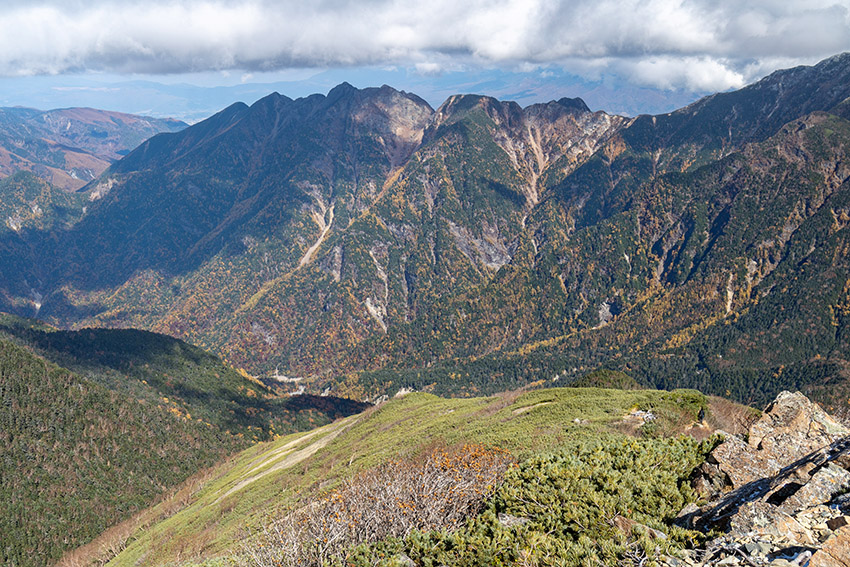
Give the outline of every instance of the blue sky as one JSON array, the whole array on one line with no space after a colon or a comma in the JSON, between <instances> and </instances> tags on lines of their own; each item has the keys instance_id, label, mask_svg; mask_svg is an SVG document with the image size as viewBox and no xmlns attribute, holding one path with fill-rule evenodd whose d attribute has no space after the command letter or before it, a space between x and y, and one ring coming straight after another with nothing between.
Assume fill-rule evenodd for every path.
<instances>
[{"instance_id":1,"label":"blue sky","mask_svg":"<svg viewBox=\"0 0 850 567\"><path fill-rule=\"evenodd\" d=\"M235 100L250 102L274 89L291 97L324 91L344 80L361 87L385 84L415 92L436 106L451 93L474 92L517 100L522 104L581 95L592 108L627 114L668 111L706 93L738 88L779 68L812 63L850 48L850 0L759 0L748 2L725 0L430 0L315 0L308 2L257 0L100 0L5 1L0 16L0 104L51 107L83 105L197 120Z\"/></svg>"}]
</instances>

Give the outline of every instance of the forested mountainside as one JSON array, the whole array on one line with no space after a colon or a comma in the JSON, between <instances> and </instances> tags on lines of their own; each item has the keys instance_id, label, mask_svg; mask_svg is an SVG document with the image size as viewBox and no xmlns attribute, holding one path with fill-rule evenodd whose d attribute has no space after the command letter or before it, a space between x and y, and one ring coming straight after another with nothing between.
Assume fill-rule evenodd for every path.
<instances>
[{"instance_id":1,"label":"forested mountainside","mask_svg":"<svg viewBox=\"0 0 850 567\"><path fill-rule=\"evenodd\" d=\"M109 165L153 135L162 132L176 132L188 125L178 120L153 118L87 108L71 108L46 111L20 107L0 108L0 179L21 171L28 171L62 189L76 190L101 174Z\"/></svg>"},{"instance_id":2,"label":"forested mountainside","mask_svg":"<svg viewBox=\"0 0 850 567\"><path fill-rule=\"evenodd\" d=\"M670 114L629 118L593 112L577 98L526 107L475 95L453 96L436 110L414 95L385 87L359 90L344 83L327 94L293 100L274 93L249 107L239 103L179 133L153 136L83 189L88 202L78 221L0 232L2 308L65 326L138 327L177 336L211 350L252 374L302 377L309 388L368 398L406 387L456 394L490 393L545 378L568 381L599 367L626 370L646 386L695 386L760 404L783 387L795 386L828 403L845 398L848 345L843 329L847 302L847 161L850 55L844 53L814 66L780 71L739 91L716 94Z\"/></svg>"},{"instance_id":3,"label":"forested mountainside","mask_svg":"<svg viewBox=\"0 0 850 567\"><path fill-rule=\"evenodd\" d=\"M6 316L0 322L0 564L18 567L53 565L64 552L86 543L110 526L144 509L187 478L259 440L272 439L281 434L312 428L362 410L364 404L311 396L279 397L266 387L245 378L213 356L173 338L132 330L106 330L58 331L38 323Z\"/></svg>"}]
</instances>

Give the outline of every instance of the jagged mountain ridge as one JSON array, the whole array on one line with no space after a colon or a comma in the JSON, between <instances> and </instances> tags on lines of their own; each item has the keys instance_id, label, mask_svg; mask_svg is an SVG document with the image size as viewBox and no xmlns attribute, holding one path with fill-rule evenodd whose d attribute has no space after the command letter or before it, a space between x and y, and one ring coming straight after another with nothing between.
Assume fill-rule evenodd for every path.
<instances>
[{"instance_id":1,"label":"jagged mountain ridge","mask_svg":"<svg viewBox=\"0 0 850 567\"><path fill-rule=\"evenodd\" d=\"M287 278L274 277L318 265L335 280L335 253L321 260L313 256L329 227L354 227L371 222L369 212L379 197L388 200L390 191L397 192L387 180L421 143L442 154L468 135L471 124L481 136L476 119L504 125L504 134L488 142L492 152L502 152L499 142L513 151L485 197L508 203L512 234L520 230L521 220L537 199L535 182L549 161L566 160L564 168L573 168L578 156L594 148L574 134L582 128L575 115L594 129L601 122L597 138L607 134L607 125L625 120L590 111L570 100L525 109L481 97L456 97L435 113L421 99L387 88L358 91L344 84L327 95L295 101L274 94L249 108L235 104L207 123L194 126L179 136L156 136L115 166L90 191L90 213L62 241L86 241L66 263L79 267L80 287L123 282L134 271L147 267L175 271L187 265L202 264L215 254L203 270L228 270L255 286L257 263L272 275L260 288L241 293L241 301L260 301L270 287L282 284ZM505 261L505 243L490 247L481 228L475 236L462 228L471 221L467 213L440 227L446 238L478 241L461 251L462 257L475 257L475 278L488 277ZM234 231L241 232L235 245L247 252L241 274L223 266L220 241ZM431 185L409 180L402 167L394 182L418 185L420 202L432 209L441 198ZM537 139L546 114L574 124L573 129L559 128L559 137L547 136L543 146ZM157 219L120 211L147 206L150 201L168 203L169 214ZM193 300L189 305L163 305L176 326L196 305ZM214 162L219 179L236 179L212 187L206 177ZM275 246L263 245L269 224L277 230ZM512 170L518 191L508 188L500 180ZM288 160L286 170L268 172L293 153L299 161ZM177 171L166 183L157 183L168 166ZM381 325L381 315L371 321L366 315L354 324ZM318 131L329 150L309 143ZM197 155L205 159L189 167L174 165L193 161ZM154 239L140 247L139 234ZM91 266L108 266L106 273L92 270ZM111 235L101 246L98 235ZM149 226L161 222L172 222L171 226ZM359 142L357 128L366 131ZM178 335L180 329L161 327ZM510 148L518 134L520 143ZM203 195L204 203L192 201ZM373 313L387 308L381 304Z\"/></svg>"},{"instance_id":2,"label":"jagged mountain ridge","mask_svg":"<svg viewBox=\"0 0 850 567\"><path fill-rule=\"evenodd\" d=\"M326 95L294 100L274 94L249 107L239 104L180 133L153 137L86 188L91 201L85 218L61 235L25 234L37 258L17 289L39 282L43 316L56 323L143 327L187 338L257 372L321 376L369 369L414 367L426 370L419 386L433 384L429 366L460 364L532 351L548 358L545 371L576 373L637 350L643 358L628 361L646 383L671 380L652 359L657 349L688 348L742 317L754 322L771 273L796 277L801 297L810 298L817 272L796 274L791 264L817 251L841 277L844 255L835 247L843 236L845 121L850 56L840 55L814 66L781 71L739 91L714 95L669 115L624 118L591 111L574 98L525 108L475 95L455 95L435 111L415 96L388 88L358 90L343 84ZM844 362L844 343L818 339L804 354ZM797 337L802 317L797 310L781 317ZM842 291L838 290L815 311L837 309ZM764 321L751 323L740 340L766 330ZM829 210L836 212L836 230L821 225ZM776 357L766 357L764 373L778 369ZM810 228L823 235L802 242ZM8 297L16 297L15 288L4 281Z\"/></svg>"}]
</instances>

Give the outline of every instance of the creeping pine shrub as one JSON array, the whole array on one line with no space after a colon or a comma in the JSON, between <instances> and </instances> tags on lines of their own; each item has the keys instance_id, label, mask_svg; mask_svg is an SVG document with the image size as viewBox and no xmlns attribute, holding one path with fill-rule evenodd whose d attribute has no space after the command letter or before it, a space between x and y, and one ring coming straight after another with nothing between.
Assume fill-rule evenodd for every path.
<instances>
[{"instance_id":1,"label":"creeping pine shrub","mask_svg":"<svg viewBox=\"0 0 850 567\"><path fill-rule=\"evenodd\" d=\"M462 528L452 532L412 532L402 540L392 539L353 550L346 559L347 565L388 567L395 564L402 553L421 566L448 565L463 567L502 565L540 566L653 566L661 553L672 553L698 543L700 535L668 524L678 511L694 498L688 479L691 472L702 462L718 440L714 438L701 442L688 438L657 440L653 439L610 438L577 444L568 450L549 455L533 457L506 472L505 480L485 509Z\"/></svg>"},{"instance_id":2,"label":"creeping pine shrub","mask_svg":"<svg viewBox=\"0 0 850 567\"><path fill-rule=\"evenodd\" d=\"M316 566L341 563L352 547L362 544L372 544L387 539L401 539L416 531L457 530L470 518L477 515L494 492L513 460L508 452L476 445L466 445L452 450L437 450L418 460L396 460L365 472L349 480L317 502L307 505L267 527L260 542L246 547L243 551L252 566L260 567Z\"/></svg>"}]
</instances>

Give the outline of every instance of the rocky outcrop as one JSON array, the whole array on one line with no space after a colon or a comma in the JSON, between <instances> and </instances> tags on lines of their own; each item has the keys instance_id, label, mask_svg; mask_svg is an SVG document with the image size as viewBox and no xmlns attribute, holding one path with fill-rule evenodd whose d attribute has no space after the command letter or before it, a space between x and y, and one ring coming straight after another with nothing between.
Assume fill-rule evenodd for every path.
<instances>
[{"instance_id":1,"label":"rocky outcrop","mask_svg":"<svg viewBox=\"0 0 850 567\"><path fill-rule=\"evenodd\" d=\"M735 436L730 436L712 452L707 462L700 470L694 484L702 496L710 499L718 496L720 490L727 488L738 489L755 481L778 475L783 468L848 435L850 431L827 414L817 405L800 393L781 392L760 419L751 426L746 440Z\"/></svg>"},{"instance_id":2,"label":"rocky outcrop","mask_svg":"<svg viewBox=\"0 0 850 567\"><path fill-rule=\"evenodd\" d=\"M846 566L850 560L850 431L801 394L782 392L750 429L746 439L729 435L693 477L694 488L710 502L701 508L692 505L680 514L678 521L681 525L705 532L721 530L725 535L710 541L703 550L690 552L683 559L690 565L708 566L723 565L775 565ZM667 564L680 565L681 561L671 558Z\"/></svg>"},{"instance_id":3,"label":"rocky outcrop","mask_svg":"<svg viewBox=\"0 0 850 567\"><path fill-rule=\"evenodd\" d=\"M816 552L809 563L809 567L850 567L850 527L845 527L836 531L833 537L828 540L818 552Z\"/></svg>"},{"instance_id":4,"label":"rocky outcrop","mask_svg":"<svg viewBox=\"0 0 850 567\"><path fill-rule=\"evenodd\" d=\"M762 451L775 454L781 460L793 456L801 457L824 446L828 442L850 434L850 430L843 426L826 413L817 405L800 393L781 392L765 413L750 429L748 439L749 446Z\"/></svg>"}]
</instances>

